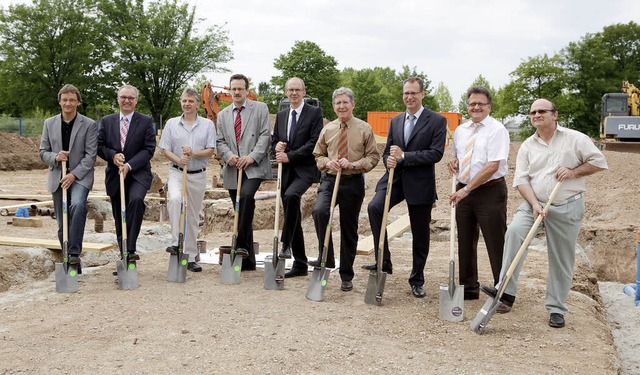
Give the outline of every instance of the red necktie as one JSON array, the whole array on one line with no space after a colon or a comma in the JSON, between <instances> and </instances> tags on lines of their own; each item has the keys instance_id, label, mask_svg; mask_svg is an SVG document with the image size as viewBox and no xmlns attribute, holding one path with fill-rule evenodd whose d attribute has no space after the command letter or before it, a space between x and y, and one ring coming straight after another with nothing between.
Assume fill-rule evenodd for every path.
<instances>
[{"instance_id":1,"label":"red necktie","mask_svg":"<svg viewBox=\"0 0 640 375\"><path fill-rule=\"evenodd\" d=\"M126 140L126 138L128 131L129 124L128 123L128 119L126 116L122 118L122 124L123 122L120 132L120 138L121 148L123 151Z\"/></svg>"},{"instance_id":2,"label":"red necktie","mask_svg":"<svg viewBox=\"0 0 640 375\"><path fill-rule=\"evenodd\" d=\"M235 120L235 128L236 142L238 146L239 144L241 134L242 122L241 116L241 112L244 107L239 107L241 108L236 108L237 114Z\"/></svg>"},{"instance_id":3,"label":"red necktie","mask_svg":"<svg viewBox=\"0 0 640 375\"><path fill-rule=\"evenodd\" d=\"M347 156L348 151L347 130L347 124L343 123L341 123L340 137L338 145L338 157L339 159L346 158Z\"/></svg>"}]
</instances>

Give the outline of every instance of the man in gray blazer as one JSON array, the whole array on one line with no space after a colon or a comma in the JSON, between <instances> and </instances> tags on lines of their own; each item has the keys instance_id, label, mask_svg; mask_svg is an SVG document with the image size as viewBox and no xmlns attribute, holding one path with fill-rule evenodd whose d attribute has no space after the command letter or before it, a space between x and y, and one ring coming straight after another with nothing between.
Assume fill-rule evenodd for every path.
<instances>
[{"instance_id":1,"label":"man in gray blazer","mask_svg":"<svg viewBox=\"0 0 640 375\"><path fill-rule=\"evenodd\" d=\"M69 264L79 264L87 213L86 204L87 197L93 185L94 179L94 166L97 150L97 129L95 121L78 113L77 108L81 103L81 96L79 91L75 86L68 84L62 87L58 94L58 100L61 107L61 114L45 120L43 130L39 152L41 160L49 166L47 188L52 194L58 226L58 237L62 247L63 241L62 187L67 189L69 206L68 241ZM67 162L66 176L62 179L62 160Z\"/></svg>"},{"instance_id":2,"label":"man in gray blazer","mask_svg":"<svg viewBox=\"0 0 640 375\"><path fill-rule=\"evenodd\" d=\"M255 200L254 196L263 179L271 178L271 169L268 150L270 143L269 113L266 104L249 100L247 96L249 87L248 78L241 74L235 74L230 77L230 89L233 99L233 103L220 112L218 116L217 149L225 164L222 171L224 187L228 189L233 204L235 204L236 194L240 195L237 249L247 249L238 253L244 257L242 270L255 270L255 255L253 247L253 229L252 225L255 207ZM237 172L242 170L243 176L241 191L237 191Z\"/></svg>"}]
</instances>

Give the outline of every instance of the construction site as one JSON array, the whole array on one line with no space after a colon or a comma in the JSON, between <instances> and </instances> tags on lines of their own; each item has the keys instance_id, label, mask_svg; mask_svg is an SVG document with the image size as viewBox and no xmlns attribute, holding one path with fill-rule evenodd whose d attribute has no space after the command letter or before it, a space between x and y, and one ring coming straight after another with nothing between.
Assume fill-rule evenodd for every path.
<instances>
[{"instance_id":1,"label":"construction site","mask_svg":"<svg viewBox=\"0 0 640 375\"><path fill-rule=\"evenodd\" d=\"M104 162L97 163L84 240L83 269L77 294L56 293L53 272L62 252L47 247L55 247L57 226L46 188L47 171L38 156L39 140L0 132L0 223L2 244L0 250L0 373L71 373L263 373L436 373L491 374L499 372L561 374L631 374L640 372L636 354L640 346L640 315L631 298L622 292L622 285L635 281L639 194L636 182L640 154L604 151L610 169L587 178L586 213L579 242L576 268L565 329L549 328L544 302L547 268L543 231L533 241L521 274L517 301L511 313L494 316L484 335L475 334L468 325L487 299L465 301L463 322L455 323L438 319L438 288L447 282L450 220L448 154L436 166L439 201L432 213L431 246L426 269L426 299L413 298L407 281L411 270L411 232L401 223L408 211L404 202L391 210L388 217L394 273L389 275L381 307L363 303L369 272L359 267L374 261L366 208L374 193L375 184L385 171L381 163L366 178L366 197L359 217L360 253L356 258L353 292L341 292L339 272L331 272L324 302L312 302L304 297L310 277L286 278L284 291L263 289L263 269L242 273L240 285L221 284L217 248L231 244L233 209L226 190L213 186L220 169L212 159L206 172L211 185L207 190L201 228L203 273L188 273L186 283L169 283L166 279L171 226L161 218L162 195L158 193L167 177L169 165L158 151L151 164L159 179L148 194L146 216L138 243L139 288L120 291L112 273L119 256L110 204L105 198ZM275 210L274 181L265 181L259 191L254 227L260 255L271 254ZM311 216L317 186L312 186L303 198L306 252L311 258L318 255L318 243ZM485 246L481 240L478 253L480 283L490 284L491 278ZM522 200L515 189L509 191L508 221ZM519 143L511 144L507 183L510 187ZM27 207L29 218L15 217L18 207ZM339 241L339 228L334 224L333 239Z\"/></svg>"}]
</instances>

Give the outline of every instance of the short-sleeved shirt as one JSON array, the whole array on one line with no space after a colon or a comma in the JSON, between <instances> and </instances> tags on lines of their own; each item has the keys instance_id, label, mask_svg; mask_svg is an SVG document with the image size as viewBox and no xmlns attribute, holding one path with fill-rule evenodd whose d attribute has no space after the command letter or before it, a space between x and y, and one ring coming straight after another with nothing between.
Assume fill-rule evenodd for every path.
<instances>
[{"instance_id":1,"label":"short-sleeved shirt","mask_svg":"<svg viewBox=\"0 0 640 375\"><path fill-rule=\"evenodd\" d=\"M488 116L479 123L476 139L474 143L470 167L470 180L472 180L484 167L488 162L499 161L499 168L487 181L493 180L507 175L508 171L507 159L508 161L510 143L509 134L504 125L490 116ZM472 121L458 126L454 132L453 156L462 161L467 143L473 132Z\"/></svg>"},{"instance_id":2,"label":"short-sleeved shirt","mask_svg":"<svg viewBox=\"0 0 640 375\"><path fill-rule=\"evenodd\" d=\"M168 119L161 136L159 147L170 151L178 157L182 157L182 146L186 145L190 146L193 151L197 151L216 147L216 130L212 121L198 115L191 128L185 125L183 116ZM198 170L206 167L208 163L208 158L204 159L200 158L190 158L187 170Z\"/></svg>"},{"instance_id":3,"label":"short-sleeved shirt","mask_svg":"<svg viewBox=\"0 0 640 375\"><path fill-rule=\"evenodd\" d=\"M587 162L592 165L604 169L609 169L604 156L589 137L582 133L558 125L553 136L548 144L536 133L523 142L518 152L513 187L524 184L530 184L538 200L542 202L547 201L556 183L555 173L561 167L573 169ZM586 191L585 177L581 177L565 181L562 185L554 202L562 202L575 195Z\"/></svg>"}]
</instances>

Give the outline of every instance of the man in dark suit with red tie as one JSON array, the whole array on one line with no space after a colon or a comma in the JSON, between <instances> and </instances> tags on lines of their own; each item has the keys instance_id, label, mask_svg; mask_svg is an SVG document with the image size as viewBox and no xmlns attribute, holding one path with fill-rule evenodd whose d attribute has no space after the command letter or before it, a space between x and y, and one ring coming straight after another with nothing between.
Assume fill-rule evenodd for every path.
<instances>
[{"instance_id":1,"label":"man in dark suit with red tie","mask_svg":"<svg viewBox=\"0 0 640 375\"><path fill-rule=\"evenodd\" d=\"M121 112L102 117L98 138L98 155L108 163L105 172L105 181L106 191L110 198L115 222L118 244L122 250L122 229L120 187L120 172L125 175L125 189L127 225L127 248L129 255L129 260L139 260L136 244L145 211L144 199L152 181L150 161L154 154L156 145L155 129L152 122L152 118L135 111L138 98L138 90L133 85L123 85L118 92L118 101Z\"/></svg>"},{"instance_id":2,"label":"man in dark suit with red tie","mask_svg":"<svg viewBox=\"0 0 640 375\"><path fill-rule=\"evenodd\" d=\"M426 295L423 287L424 281L424 270L429 250L431 212L433 203L437 200L435 177L435 164L442 159L446 137L446 118L424 107L421 102L425 96L423 80L417 77L409 77L403 81L403 99L407 111L396 116L391 120L385 149L383 153L383 160L387 168L395 168L393 185L390 200L390 208L404 200L407 202L413 239L412 247L413 257L413 265L409 280L413 296L420 299ZM381 227L387 183L389 175L388 170L376 185L376 194L368 206L368 212L375 245L378 244ZM383 271L392 274L392 265L387 239L385 234L384 246ZM366 269L376 269L376 264L362 266Z\"/></svg>"},{"instance_id":3,"label":"man in dark suit with red tie","mask_svg":"<svg viewBox=\"0 0 640 375\"><path fill-rule=\"evenodd\" d=\"M312 153L323 125L323 118L321 109L304 103L304 97L306 93L304 81L296 76L288 79L285 85L285 93L290 102L290 107L277 113L272 140L272 146L278 162L282 164L281 194L284 210L284 223L281 237L282 247L279 257L283 259L291 258L293 252L294 262L291 270L285 273L285 277L291 277L307 275L307 260L301 221L300 205L302 196L314 182L319 182L320 174Z\"/></svg>"}]
</instances>

